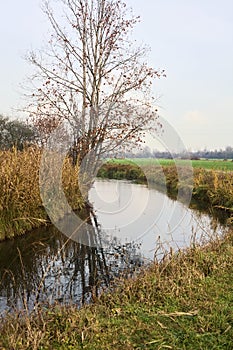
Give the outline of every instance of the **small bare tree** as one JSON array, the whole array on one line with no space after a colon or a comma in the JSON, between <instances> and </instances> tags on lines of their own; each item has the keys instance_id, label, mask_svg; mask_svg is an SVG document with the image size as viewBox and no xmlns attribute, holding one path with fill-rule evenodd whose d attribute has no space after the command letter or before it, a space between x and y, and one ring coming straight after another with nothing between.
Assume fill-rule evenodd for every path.
<instances>
[{"instance_id":1,"label":"small bare tree","mask_svg":"<svg viewBox=\"0 0 233 350\"><path fill-rule=\"evenodd\" d=\"M107 152L115 151L131 142L140 142L144 132L150 128L160 128L156 108L150 92L153 79L164 75L164 71L158 71L151 68L144 62L148 50L143 47L135 47L129 35L135 24L139 21L139 17L134 17L122 0L57 0L52 8L50 1L44 1L43 9L52 27L52 32L46 50L30 53L28 59L36 68L36 72L32 79L34 88L31 96L33 99L30 104L30 113L39 129L46 138L52 130L65 120L69 123L73 131L73 149L77 156L77 160L80 164L85 157L92 149L97 157ZM64 14L60 17L56 10L58 4L60 13Z\"/></svg>"}]
</instances>

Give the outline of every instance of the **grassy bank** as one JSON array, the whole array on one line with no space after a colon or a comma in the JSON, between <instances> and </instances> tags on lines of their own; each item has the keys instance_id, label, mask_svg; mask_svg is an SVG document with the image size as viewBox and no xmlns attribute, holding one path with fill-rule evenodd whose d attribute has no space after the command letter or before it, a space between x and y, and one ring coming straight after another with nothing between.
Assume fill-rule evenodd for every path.
<instances>
[{"instance_id":1,"label":"grassy bank","mask_svg":"<svg viewBox=\"0 0 233 350\"><path fill-rule=\"evenodd\" d=\"M28 148L21 152L14 149L10 151L1 151L0 156L0 240L20 235L47 222L48 218L41 201L39 185L39 173L41 158L41 150L34 148ZM69 159L66 159L63 168L63 187L70 204L74 208L78 208L81 204L77 183L78 168L73 168ZM50 193L51 198L54 193Z\"/></svg>"},{"instance_id":2,"label":"grassy bank","mask_svg":"<svg viewBox=\"0 0 233 350\"><path fill-rule=\"evenodd\" d=\"M178 180L177 168L173 165L166 165L162 167L154 162L150 163L148 162L136 164L132 162L121 160L106 162L99 171L98 176L103 178L120 179L135 180L141 183L146 183L148 182L158 188L166 185L167 194L175 198L177 196L178 190L185 195L188 189L193 185L192 199L199 203L199 205L213 210L217 209L226 212L230 218L233 213L233 177L231 172L225 172L217 170L208 170L201 168L194 168L193 172L188 168L183 167L182 174L182 178ZM182 168L182 162L179 166Z\"/></svg>"},{"instance_id":3,"label":"grassy bank","mask_svg":"<svg viewBox=\"0 0 233 350\"><path fill-rule=\"evenodd\" d=\"M87 349L91 350L122 349L207 349L233 349L233 343L233 239L233 231L225 237L213 239L204 246L193 245L185 251L181 251L175 254L166 254L161 262L156 262L142 272L137 278L121 282L114 292L102 295L94 304L86 306L79 310L73 307L55 307L38 311L31 315L16 315L8 316L1 325L0 348L9 350L38 349L42 350L53 349Z\"/></svg>"},{"instance_id":4,"label":"grassy bank","mask_svg":"<svg viewBox=\"0 0 233 350\"><path fill-rule=\"evenodd\" d=\"M210 160L204 159L202 160L191 160L190 162L193 168L199 168L211 170L232 171L233 171L233 161L229 160ZM135 163L139 165L139 166L143 166L159 164L162 166L174 166L174 160L172 159L164 159L140 158L136 158L134 159L117 159L111 160L112 163L119 164L130 164ZM182 160L178 159L180 165L184 164L184 166L187 162L186 160Z\"/></svg>"}]
</instances>

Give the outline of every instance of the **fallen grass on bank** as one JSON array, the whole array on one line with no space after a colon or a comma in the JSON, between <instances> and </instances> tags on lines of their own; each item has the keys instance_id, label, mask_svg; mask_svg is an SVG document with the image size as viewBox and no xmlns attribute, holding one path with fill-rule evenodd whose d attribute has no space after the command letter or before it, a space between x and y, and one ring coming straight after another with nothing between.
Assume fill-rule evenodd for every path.
<instances>
[{"instance_id":1,"label":"fallen grass on bank","mask_svg":"<svg viewBox=\"0 0 233 350\"><path fill-rule=\"evenodd\" d=\"M17 235L20 235L28 231L48 222L48 217L42 204L39 185L39 172L41 164L41 150L35 147L31 147L21 151L14 149L7 151L0 151L0 241L8 238L12 238ZM78 187L78 167L73 167L70 160L66 158L63 165L62 180L63 188L70 205L76 209L82 206L81 197ZM48 194L51 200L56 193L58 185L55 182L59 174L54 173L55 165L54 169L46 169L47 173L48 185L50 181L50 189L49 187ZM64 213L56 213L58 217ZM51 185L54 181L54 189Z\"/></svg>"},{"instance_id":2,"label":"fallen grass on bank","mask_svg":"<svg viewBox=\"0 0 233 350\"><path fill-rule=\"evenodd\" d=\"M41 309L30 315L8 315L1 324L0 349L22 350L27 349L53 350L58 349L68 350L86 349L90 350L127 349L191 349L233 349L233 341L233 233L232 231L223 238L216 237L204 245L194 244L185 251L180 251L174 254L168 252L161 261L153 263L149 268L145 269L134 279L122 281L116 289L110 293L104 293L96 300L94 304L88 305L79 310L74 307L66 307L56 306L46 309Z\"/></svg>"}]
</instances>

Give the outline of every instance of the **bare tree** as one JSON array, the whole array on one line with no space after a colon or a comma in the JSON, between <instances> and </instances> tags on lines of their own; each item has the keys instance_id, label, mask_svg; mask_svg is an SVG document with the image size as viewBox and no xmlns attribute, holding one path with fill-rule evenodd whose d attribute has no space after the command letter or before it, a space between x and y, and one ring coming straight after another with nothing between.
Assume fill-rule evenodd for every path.
<instances>
[{"instance_id":1,"label":"bare tree","mask_svg":"<svg viewBox=\"0 0 233 350\"><path fill-rule=\"evenodd\" d=\"M51 25L52 33L46 49L38 52L30 52L28 59L37 68L32 80L34 88L30 105L30 113L42 133L45 137L65 119L73 130L74 150L79 164L92 149L97 157L105 153L116 150L130 142L140 142L145 131L151 128L161 128L153 98L150 93L152 80L164 75L164 71L159 71L149 67L145 61L147 49L143 47L135 47L130 37L131 31L140 18L134 17L131 12L121 0L58 0L51 7L51 2L44 0L43 9ZM63 16L58 15L62 12Z\"/></svg>"}]
</instances>

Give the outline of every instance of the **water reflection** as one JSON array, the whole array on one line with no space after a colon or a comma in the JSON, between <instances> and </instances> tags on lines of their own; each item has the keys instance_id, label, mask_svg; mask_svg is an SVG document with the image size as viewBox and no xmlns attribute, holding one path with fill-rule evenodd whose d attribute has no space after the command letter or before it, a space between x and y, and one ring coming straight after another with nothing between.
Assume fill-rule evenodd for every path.
<instances>
[{"instance_id":1,"label":"water reflection","mask_svg":"<svg viewBox=\"0 0 233 350\"><path fill-rule=\"evenodd\" d=\"M46 305L54 302L65 303L74 303L78 305L91 301L93 297L109 286L111 281L116 277L127 276L139 265L139 258L140 254L137 246L133 244L121 244L115 237L111 242L102 234L97 230L95 239L99 244L95 247L86 246L67 239L64 235L58 232L54 227L50 226L33 232L12 241L8 241L0 243L0 311L2 312L16 308L21 309L25 307L31 309L39 302Z\"/></svg>"},{"instance_id":2,"label":"water reflection","mask_svg":"<svg viewBox=\"0 0 233 350\"><path fill-rule=\"evenodd\" d=\"M153 259L159 244L163 244L163 247L169 250L171 247L175 250L189 246L193 240L198 241L207 236L214 236L217 231L220 235L224 229L216 219L198 211L190 209L180 202L171 199L163 193L153 189L149 189L144 185L136 185L130 182L113 180L109 181L97 180L90 192L90 199L94 204L98 221L101 225L101 230L111 238L116 236L120 238L122 242L133 242L141 245L141 253L149 259Z\"/></svg>"}]
</instances>

